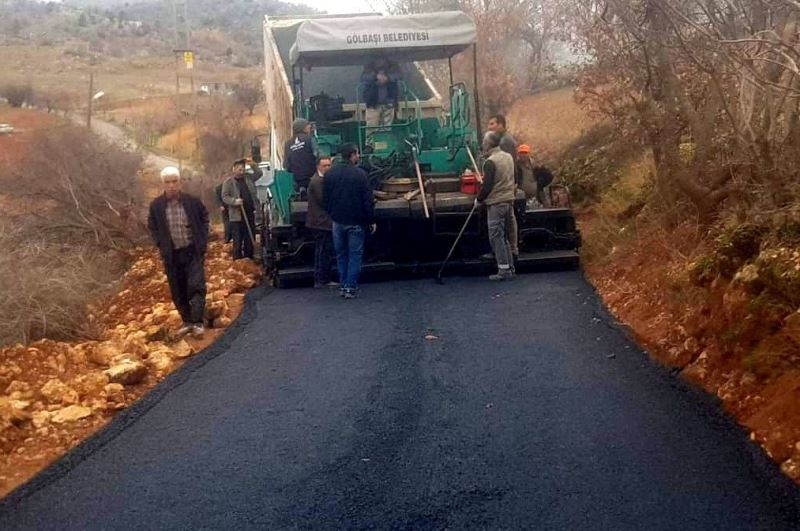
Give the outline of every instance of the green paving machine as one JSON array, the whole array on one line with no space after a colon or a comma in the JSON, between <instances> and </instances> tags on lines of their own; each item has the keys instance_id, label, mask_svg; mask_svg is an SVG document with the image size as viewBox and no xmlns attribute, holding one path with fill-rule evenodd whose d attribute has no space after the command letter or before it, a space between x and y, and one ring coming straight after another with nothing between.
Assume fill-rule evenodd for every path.
<instances>
[{"instance_id":1,"label":"green paving machine","mask_svg":"<svg viewBox=\"0 0 800 531\"><path fill-rule=\"evenodd\" d=\"M264 200L263 258L276 286L295 285L313 277L314 239L305 226L307 203L297 192L292 174L282 169L283 144L291 137L293 120L301 116L315 124L315 138L321 155L335 155L341 143L356 142L362 154L361 166L367 173L376 198L377 232L366 242L364 275L403 271L418 274L430 271L441 263L465 223L474 202L482 159L479 149L481 117L476 62L476 29L472 20L462 12L439 12L426 14L387 16L378 15L283 17L265 17L264 36L270 163L260 184ZM580 236L567 201L554 208L531 208L521 190L514 205L519 227L520 254L518 272L535 265L577 267ZM367 125L361 77L364 66L380 60L395 65L399 73L392 125ZM491 270L492 262L480 257L489 251L484 214L472 217L459 241L449 272L463 271L482 272ZM419 66L428 60L450 76L447 97L443 99ZM471 53L473 94L464 81L453 81L453 57Z\"/></svg>"}]
</instances>

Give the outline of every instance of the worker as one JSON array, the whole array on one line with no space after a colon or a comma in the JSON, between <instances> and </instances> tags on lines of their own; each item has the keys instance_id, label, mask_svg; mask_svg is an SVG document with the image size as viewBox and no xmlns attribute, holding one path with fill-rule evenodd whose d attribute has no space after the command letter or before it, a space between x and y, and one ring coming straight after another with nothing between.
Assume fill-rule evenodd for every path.
<instances>
[{"instance_id":1,"label":"worker","mask_svg":"<svg viewBox=\"0 0 800 531\"><path fill-rule=\"evenodd\" d=\"M337 266L341 284L340 293L346 299L355 299L357 294L367 230L375 233L374 214L374 198L366 172L357 165L360 157L357 145L350 143L340 146L340 158L326 174L323 183L323 197L325 209L332 220L333 237L337 260Z\"/></svg>"},{"instance_id":2,"label":"worker","mask_svg":"<svg viewBox=\"0 0 800 531\"><path fill-rule=\"evenodd\" d=\"M222 188L222 198L224 203L228 208L230 224L233 241L233 260L248 258L252 259L254 255L254 241L256 226L255 212L260 208L258 198L254 182L245 176L246 159L239 159L233 163L233 175L224 182Z\"/></svg>"},{"instance_id":3,"label":"worker","mask_svg":"<svg viewBox=\"0 0 800 531\"><path fill-rule=\"evenodd\" d=\"M365 65L361 78L363 89L363 100L366 106L366 114L365 119L367 127L391 126L394 120L398 96L398 82L401 76L400 69L396 63L387 59L378 59L369 64Z\"/></svg>"},{"instance_id":4,"label":"worker","mask_svg":"<svg viewBox=\"0 0 800 531\"><path fill-rule=\"evenodd\" d=\"M513 136L508 132L506 117L501 114L496 114L489 117L488 127L489 131L497 133L501 137L500 144L500 149L511 155L516 164L517 152L517 143ZM507 236L510 244L514 262L518 259L519 254L518 235L518 224L514 210L512 207L510 223L507 226L508 232ZM512 269L515 264L512 263Z\"/></svg>"},{"instance_id":5,"label":"worker","mask_svg":"<svg viewBox=\"0 0 800 531\"><path fill-rule=\"evenodd\" d=\"M319 152L313 134L313 124L302 118L298 118L293 123L293 136L285 143L284 158L284 168L293 174L295 185L295 191L303 198L305 197L311 177L316 173L316 163Z\"/></svg>"},{"instance_id":6,"label":"worker","mask_svg":"<svg viewBox=\"0 0 800 531\"><path fill-rule=\"evenodd\" d=\"M511 155L516 161L517 153L517 143L514 137L507 131L507 121L505 116L501 114L496 114L489 117L488 127L489 131L497 133L501 136L500 149Z\"/></svg>"},{"instance_id":7,"label":"worker","mask_svg":"<svg viewBox=\"0 0 800 531\"><path fill-rule=\"evenodd\" d=\"M153 241L160 251L173 302L183 321L182 327L177 331L178 335L185 335L189 333L196 337L202 337L204 333L203 321L205 308L206 286L204 271L204 260L207 247L209 228L208 212L202 202L197 198L181 191L181 177L179 169L168 165L161 171L160 176L165 191L152 201L149 208L148 227Z\"/></svg>"},{"instance_id":8,"label":"worker","mask_svg":"<svg viewBox=\"0 0 800 531\"><path fill-rule=\"evenodd\" d=\"M308 209L305 226L313 232L315 244L315 256L314 287L318 288L339 286L339 283L334 282L331 277L331 272L334 259L332 229L332 221L324 208L323 181L325 175L331 166L331 157L323 156L318 159L316 174L311 178L308 190Z\"/></svg>"},{"instance_id":9,"label":"worker","mask_svg":"<svg viewBox=\"0 0 800 531\"><path fill-rule=\"evenodd\" d=\"M518 156L516 170L518 186L522 189L528 202L538 203L538 189L536 179L533 172L533 162L531 159L531 148L526 144L520 144L517 149Z\"/></svg>"},{"instance_id":10,"label":"worker","mask_svg":"<svg viewBox=\"0 0 800 531\"><path fill-rule=\"evenodd\" d=\"M483 182L475 203L486 205L489 237L499 272L490 276L490 280L501 281L514 279L513 260L507 234L508 226L511 223L515 190L515 173L513 157L499 147L502 138L500 134L489 131L484 137L482 146L486 160L483 166Z\"/></svg>"}]
</instances>

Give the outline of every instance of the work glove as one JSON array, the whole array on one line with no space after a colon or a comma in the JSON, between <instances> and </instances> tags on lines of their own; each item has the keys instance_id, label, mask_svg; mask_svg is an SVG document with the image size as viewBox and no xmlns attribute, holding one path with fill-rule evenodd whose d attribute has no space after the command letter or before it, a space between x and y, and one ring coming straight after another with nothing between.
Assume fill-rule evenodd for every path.
<instances>
[{"instance_id":1,"label":"work glove","mask_svg":"<svg viewBox=\"0 0 800 531\"><path fill-rule=\"evenodd\" d=\"M474 201L474 205L475 207L479 207L481 204L481 203L477 197L476 197Z\"/></svg>"},{"instance_id":2,"label":"work glove","mask_svg":"<svg viewBox=\"0 0 800 531\"><path fill-rule=\"evenodd\" d=\"M370 234L373 235L375 234L377 229L377 226L374 222L372 225L371 223L369 227L370 231Z\"/></svg>"}]
</instances>

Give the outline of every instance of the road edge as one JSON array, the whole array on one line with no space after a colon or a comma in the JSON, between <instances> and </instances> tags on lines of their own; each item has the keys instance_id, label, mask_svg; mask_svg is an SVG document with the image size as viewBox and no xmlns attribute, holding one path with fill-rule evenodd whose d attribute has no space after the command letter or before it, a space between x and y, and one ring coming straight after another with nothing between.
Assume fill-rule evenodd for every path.
<instances>
[{"instance_id":1,"label":"road edge","mask_svg":"<svg viewBox=\"0 0 800 531\"><path fill-rule=\"evenodd\" d=\"M65 475L112 441L126 429L135 423L172 391L187 381L192 374L217 357L226 352L239 335L257 316L256 304L275 290L266 283L247 291L243 309L235 322L213 343L196 355L192 357L177 370L171 373L136 402L113 417L107 425L71 449L60 458L38 473L26 482L20 485L0 500L0 516L11 511L14 506Z\"/></svg>"}]
</instances>

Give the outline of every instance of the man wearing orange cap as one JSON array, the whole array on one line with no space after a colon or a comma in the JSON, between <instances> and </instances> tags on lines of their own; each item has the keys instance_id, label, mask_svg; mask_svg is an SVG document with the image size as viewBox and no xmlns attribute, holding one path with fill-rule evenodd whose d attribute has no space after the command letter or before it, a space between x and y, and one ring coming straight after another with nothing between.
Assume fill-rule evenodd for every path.
<instances>
[{"instance_id":1,"label":"man wearing orange cap","mask_svg":"<svg viewBox=\"0 0 800 531\"><path fill-rule=\"evenodd\" d=\"M530 146L524 144L520 144L517 149L518 156L517 159L517 183L524 192L527 200L537 198L538 188L533 172L533 164L530 155L531 151Z\"/></svg>"},{"instance_id":2,"label":"man wearing orange cap","mask_svg":"<svg viewBox=\"0 0 800 531\"><path fill-rule=\"evenodd\" d=\"M553 179L552 173L544 167L534 167L533 161L531 157L531 148L527 145L523 144L518 147L517 167L517 182L519 186L524 192L526 196L526 200L547 208L551 207L551 202L547 188Z\"/></svg>"}]
</instances>

